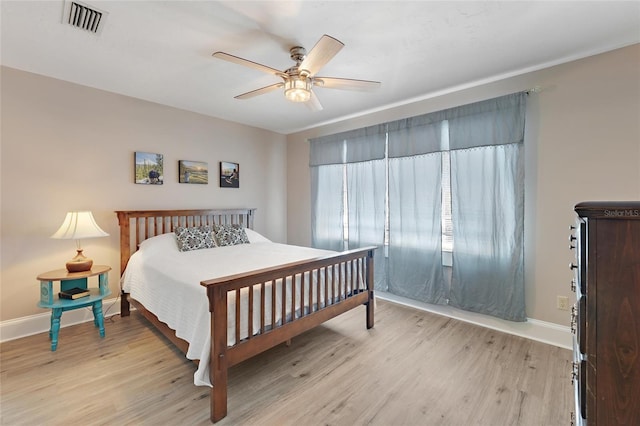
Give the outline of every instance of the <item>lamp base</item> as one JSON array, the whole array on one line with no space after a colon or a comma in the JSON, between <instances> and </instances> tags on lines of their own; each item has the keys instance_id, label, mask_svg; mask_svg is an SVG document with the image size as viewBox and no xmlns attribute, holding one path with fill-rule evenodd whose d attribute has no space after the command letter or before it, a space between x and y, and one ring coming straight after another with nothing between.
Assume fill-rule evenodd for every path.
<instances>
[{"instance_id":1,"label":"lamp base","mask_svg":"<svg viewBox=\"0 0 640 426\"><path fill-rule=\"evenodd\" d=\"M82 272L91 270L93 264L93 260L86 257L82 254L83 249L77 249L77 255L72 259L66 263L66 268L68 272Z\"/></svg>"}]
</instances>

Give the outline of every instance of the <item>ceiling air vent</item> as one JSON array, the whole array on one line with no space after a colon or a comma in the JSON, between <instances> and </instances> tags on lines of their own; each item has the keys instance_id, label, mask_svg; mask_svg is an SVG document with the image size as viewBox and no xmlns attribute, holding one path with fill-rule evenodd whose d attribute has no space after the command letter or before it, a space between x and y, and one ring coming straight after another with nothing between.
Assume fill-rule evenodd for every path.
<instances>
[{"instance_id":1,"label":"ceiling air vent","mask_svg":"<svg viewBox=\"0 0 640 426\"><path fill-rule=\"evenodd\" d=\"M75 27L97 34L101 31L104 21L106 17L106 13L95 8L75 1L65 1L65 11L63 19L64 22Z\"/></svg>"}]
</instances>

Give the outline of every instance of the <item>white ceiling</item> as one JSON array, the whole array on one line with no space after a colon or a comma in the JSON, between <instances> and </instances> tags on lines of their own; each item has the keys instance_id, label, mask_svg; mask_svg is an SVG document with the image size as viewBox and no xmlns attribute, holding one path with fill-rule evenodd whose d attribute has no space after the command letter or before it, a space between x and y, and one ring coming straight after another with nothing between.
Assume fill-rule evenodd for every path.
<instances>
[{"instance_id":1,"label":"white ceiling","mask_svg":"<svg viewBox=\"0 0 640 426\"><path fill-rule=\"evenodd\" d=\"M619 2L541 1L460 2L406 1L256 1L111 1L81 0L85 4L108 13L102 31L97 35L63 24L64 0L36 1L1 1L1 61L3 65L285 134L467 86L487 82L640 42L640 1ZM382 81L382 87L373 93L318 88L314 90L325 109L315 113L301 105L286 101L281 90L247 100L235 100L233 96L278 82L278 77L211 57L212 52L224 51L283 71L294 64L289 57L289 48L298 44L310 50L324 33L341 40L346 46L318 73L327 76Z\"/></svg>"}]
</instances>

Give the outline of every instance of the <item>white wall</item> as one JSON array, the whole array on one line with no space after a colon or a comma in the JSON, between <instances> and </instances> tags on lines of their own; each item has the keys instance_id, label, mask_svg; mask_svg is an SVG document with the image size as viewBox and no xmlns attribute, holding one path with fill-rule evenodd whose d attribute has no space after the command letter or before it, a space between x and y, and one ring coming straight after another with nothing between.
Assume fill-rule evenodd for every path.
<instances>
[{"instance_id":1,"label":"white wall","mask_svg":"<svg viewBox=\"0 0 640 426\"><path fill-rule=\"evenodd\" d=\"M542 70L451 93L288 136L287 158L288 206L288 243L310 245L310 186L308 162L309 154L308 138L324 135L426 113L540 86L543 91L529 96L525 148L526 167L525 258L525 280L527 313L530 318L568 325L568 312L556 310L556 295L573 296L568 288L572 275L568 267L573 255L568 248L569 226L574 222L573 205L583 200L640 200L640 44L625 48Z\"/></svg>"},{"instance_id":2,"label":"white wall","mask_svg":"<svg viewBox=\"0 0 640 426\"><path fill-rule=\"evenodd\" d=\"M286 141L283 135L205 116L3 67L1 71L1 240L0 321L14 319L45 312L35 306L39 298L39 284L36 277L39 273L60 268L75 254L75 242L48 238L61 224L68 210L92 210L98 223L111 236L83 242L85 253L97 263L111 265L110 286L114 298L119 288L119 258L118 227L114 209L132 209L257 207L256 229L275 241L286 242ZM162 153L164 157L164 184L159 186L133 184L133 157L135 151ZM178 160L205 161L209 166L209 185L178 184ZM219 188L217 177L220 160L240 163L240 189Z\"/></svg>"}]
</instances>

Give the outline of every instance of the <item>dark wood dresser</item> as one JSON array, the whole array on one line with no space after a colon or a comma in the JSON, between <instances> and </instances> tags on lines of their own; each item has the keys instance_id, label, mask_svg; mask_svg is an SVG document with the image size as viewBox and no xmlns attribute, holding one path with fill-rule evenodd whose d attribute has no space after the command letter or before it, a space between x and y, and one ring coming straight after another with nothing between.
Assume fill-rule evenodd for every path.
<instances>
[{"instance_id":1,"label":"dark wood dresser","mask_svg":"<svg viewBox=\"0 0 640 426\"><path fill-rule=\"evenodd\" d=\"M576 303L572 311L571 327L574 334L574 355L573 378L576 402L572 423L579 425L640 425L640 202L581 202L574 207L578 218L571 237L571 248L576 250L576 262L571 264L574 274L572 288L576 293Z\"/></svg>"}]
</instances>

